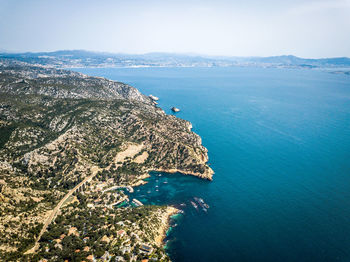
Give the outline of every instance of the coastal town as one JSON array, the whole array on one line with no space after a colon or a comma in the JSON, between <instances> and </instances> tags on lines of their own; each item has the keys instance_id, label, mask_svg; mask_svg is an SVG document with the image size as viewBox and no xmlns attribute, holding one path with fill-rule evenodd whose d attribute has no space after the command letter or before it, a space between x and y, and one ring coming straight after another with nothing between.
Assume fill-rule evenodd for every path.
<instances>
[{"instance_id":1,"label":"coastal town","mask_svg":"<svg viewBox=\"0 0 350 262\"><path fill-rule=\"evenodd\" d=\"M38 261L49 261L65 257L72 260L72 253L74 258L90 261L169 261L162 247L165 232L169 225L170 216L179 211L172 207L145 206L136 199L130 201L121 188L113 186L113 178L101 183L101 174L97 174L96 178L87 183L81 190L68 198L58 214L38 241L39 246L36 257L46 257ZM131 202L131 206L122 204L127 202ZM126 190L134 190L128 186Z\"/></svg>"}]
</instances>

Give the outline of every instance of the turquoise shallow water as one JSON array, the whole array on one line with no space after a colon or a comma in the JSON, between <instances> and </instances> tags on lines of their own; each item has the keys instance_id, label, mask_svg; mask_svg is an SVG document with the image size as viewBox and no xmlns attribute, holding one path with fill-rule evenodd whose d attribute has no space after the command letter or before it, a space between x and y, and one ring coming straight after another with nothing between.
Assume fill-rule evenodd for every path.
<instances>
[{"instance_id":1,"label":"turquoise shallow water","mask_svg":"<svg viewBox=\"0 0 350 262\"><path fill-rule=\"evenodd\" d=\"M167 247L173 261L350 261L350 77L309 70L246 68L141 68L136 69L77 69L78 71L92 75L102 76L131 84L146 94L152 94L160 98L159 104L167 113L171 113L170 107L175 106L181 109L177 116L191 121L195 132L201 135L204 144L208 149L211 164L216 173L211 183L190 176L174 175L152 175L148 184L139 188L134 197L147 203L179 205L184 202L184 215L173 223L178 225L169 232ZM195 210L189 202L194 196L201 197L211 206L207 213Z\"/></svg>"}]
</instances>

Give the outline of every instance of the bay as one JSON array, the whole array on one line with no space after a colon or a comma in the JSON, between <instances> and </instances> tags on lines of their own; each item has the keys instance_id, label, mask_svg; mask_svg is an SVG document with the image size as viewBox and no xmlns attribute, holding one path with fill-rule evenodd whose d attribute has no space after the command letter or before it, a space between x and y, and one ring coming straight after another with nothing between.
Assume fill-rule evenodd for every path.
<instances>
[{"instance_id":1,"label":"bay","mask_svg":"<svg viewBox=\"0 0 350 262\"><path fill-rule=\"evenodd\" d=\"M174 228L168 234L167 250L173 261L350 261L350 77L316 70L261 68L106 68L74 69L85 74L105 77L130 84L146 95L152 94L160 98L159 106L172 115L170 108L174 106L182 109L176 116L192 122L194 131L201 136L205 147L209 149L209 161L215 172L214 180L210 182L189 176L153 173L147 184L136 189L134 197L150 204L171 204L181 207L185 213L173 221ZM190 204L194 197L201 197L210 207L207 212Z\"/></svg>"}]
</instances>

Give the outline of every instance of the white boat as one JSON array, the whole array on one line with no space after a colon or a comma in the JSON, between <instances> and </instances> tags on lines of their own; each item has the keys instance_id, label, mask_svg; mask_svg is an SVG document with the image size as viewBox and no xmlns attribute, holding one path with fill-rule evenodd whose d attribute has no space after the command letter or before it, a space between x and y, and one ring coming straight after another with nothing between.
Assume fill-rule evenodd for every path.
<instances>
[{"instance_id":1,"label":"white boat","mask_svg":"<svg viewBox=\"0 0 350 262\"><path fill-rule=\"evenodd\" d=\"M198 207L196 203L192 201L190 201L192 205L195 209L198 209Z\"/></svg>"},{"instance_id":2,"label":"white boat","mask_svg":"<svg viewBox=\"0 0 350 262\"><path fill-rule=\"evenodd\" d=\"M208 211L207 210L209 207L209 205L205 203L203 199L201 198L194 197L194 200L202 207L204 211Z\"/></svg>"},{"instance_id":3,"label":"white boat","mask_svg":"<svg viewBox=\"0 0 350 262\"><path fill-rule=\"evenodd\" d=\"M179 112L181 110L179 108L173 107L170 109L174 112Z\"/></svg>"}]
</instances>

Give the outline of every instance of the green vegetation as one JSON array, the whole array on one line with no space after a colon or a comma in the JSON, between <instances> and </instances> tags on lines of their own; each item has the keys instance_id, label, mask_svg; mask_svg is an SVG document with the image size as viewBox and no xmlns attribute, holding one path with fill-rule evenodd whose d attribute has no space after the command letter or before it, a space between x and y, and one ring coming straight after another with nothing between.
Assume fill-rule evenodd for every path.
<instances>
[{"instance_id":1,"label":"green vegetation","mask_svg":"<svg viewBox=\"0 0 350 262\"><path fill-rule=\"evenodd\" d=\"M91 255L98 257L105 255L107 250L112 256L122 256L126 259L134 255L139 259L151 256L164 260L168 259L163 249L154 245L159 218L165 207L126 207L114 209L111 204L127 201L122 193L102 192L105 188L117 185L127 186L139 183L142 175L153 169L177 169L184 172L189 171L210 179L210 169L205 165L206 151L197 135L190 131L188 122L165 114L162 110L154 106L150 100L128 85L104 79L84 76L77 73L0 60L0 260L8 261L23 260L37 261L44 258L54 261L80 261ZM56 207L62 198L76 186L90 176L94 177L83 188L84 195L76 192L59 211L61 212L42 235L39 250L32 255L23 256L34 244L51 211ZM127 150L130 145L137 145L138 151L129 154L120 160L118 154ZM146 243L153 248L152 254L142 253L138 248L139 243ZM116 233L123 228L126 236L121 236ZM148 153L143 160L135 160L144 153ZM70 228L76 228L76 233L69 233Z\"/></svg>"}]
</instances>

